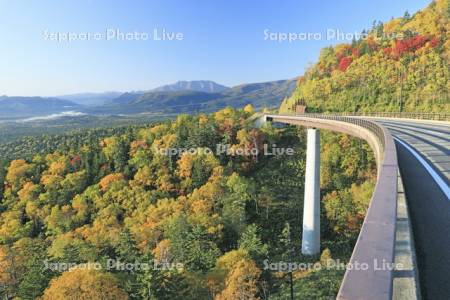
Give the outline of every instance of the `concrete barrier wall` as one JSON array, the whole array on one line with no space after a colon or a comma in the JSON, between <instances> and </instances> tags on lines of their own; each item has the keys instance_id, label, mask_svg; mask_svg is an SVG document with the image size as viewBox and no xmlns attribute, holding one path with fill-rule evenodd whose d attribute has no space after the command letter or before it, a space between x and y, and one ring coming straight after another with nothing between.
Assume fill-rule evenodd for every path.
<instances>
[{"instance_id":1,"label":"concrete barrier wall","mask_svg":"<svg viewBox=\"0 0 450 300\"><path fill-rule=\"evenodd\" d=\"M393 138L385 128L377 123L359 118L313 115L315 116L266 115L266 119L270 121L329 130L347 134L366 140L375 153L377 164L377 182L357 241L350 260L350 265L353 269L348 269L345 273L337 299L356 299L373 300L391 299L393 292L393 272L395 245L397 213L397 174L398 170L396 149Z\"/></svg>"}]
</instances>

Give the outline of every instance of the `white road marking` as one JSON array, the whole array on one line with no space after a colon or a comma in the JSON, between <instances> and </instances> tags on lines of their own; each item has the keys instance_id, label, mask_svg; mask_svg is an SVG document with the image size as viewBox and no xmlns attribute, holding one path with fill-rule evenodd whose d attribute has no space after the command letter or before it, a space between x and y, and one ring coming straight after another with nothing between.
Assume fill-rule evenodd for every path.
<instances>
[{"instance_id":1,"label":"white road marking","mask_svg":"<svg viewBox=\"0 0 450 300\"><path fill-rule=\"evenodd\" d=\"M404 142L398 138L394 137L395 140L405 147L408 151L412 153L415 158L423 165L428 172L433 178L450 202L450 188L434 169L430 166L428 162L423 159L421 155L417 153L414 149Z\"/></svg>"},{"instance_id":2,"label":"white road marking","mask_svg":"<svg viewBox=\"0 0 450 300\"><path fill-rule=\"evenodd\" d=\"M426 134L440 136L445 137L449 137L450 133L446 133L440 132L422 127L417 127L413 125L408 125L400 123L386 123L387 125L386 124L387 127L391 126L399 128L406 130L410 130L412 129L421 135Z\"/></svg>"}]
</instances>

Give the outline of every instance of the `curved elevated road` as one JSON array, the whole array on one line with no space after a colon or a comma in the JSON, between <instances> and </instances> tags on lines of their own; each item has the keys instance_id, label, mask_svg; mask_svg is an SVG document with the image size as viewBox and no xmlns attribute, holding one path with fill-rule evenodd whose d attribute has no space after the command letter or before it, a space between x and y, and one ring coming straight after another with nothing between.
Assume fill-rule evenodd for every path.
<instances>
[{"instance_id":1,"label":"curved elevated road","mask_svg":"<svg viewBox=\"0 0 450 300\"><path fill-rule=\"evenodd\" d=\"M399 166L403 181L412 221L421 287L421 291L423 299L450 299L450 189L450 126L443 123L407 120L377 119L377 121L386 127L395 138L397 150Z\"/></svg>"},{"instance_id":2,"label":"curved elevated road","mask_svg":"<svg viewBox=\"0 0 450 300\"><path fill-rule=\"evenodd\" d=\"M349 263L366 263L369 267L364 270L346 270L337 299L349 300L358 299L419 299L415 287L416 270L412 246L415 244L418 264L422 299L450 299L450 123L404 119L395 119L325 114L288 114L286 115L263 115L255 121L255 126L267 121L307 127L312 127L344 133L366 140L374 152L377 161L378 171L377 182L362 228ZM370 262L383 260L389 263L394 262L394 254L407 264L406 268L390 269L380 269L370 266ZM410 231L410 220L413 225L415 243L411 242ZM405 212L404 196L406 196L410 213ZM398 168L400 171L403 184L399 181ZM394 277L397 283L394 293L393 285Z\"/></svg>"}]
</instances>

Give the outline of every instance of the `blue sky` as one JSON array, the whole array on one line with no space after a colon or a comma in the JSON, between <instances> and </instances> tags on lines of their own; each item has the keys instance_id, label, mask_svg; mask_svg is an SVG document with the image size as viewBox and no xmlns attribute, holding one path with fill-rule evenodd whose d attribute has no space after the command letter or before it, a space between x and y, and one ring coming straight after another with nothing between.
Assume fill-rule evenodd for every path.
<instances>
[{"instance_id":1,"label":"blue sky","mask_svg":"<svg viewBox=\"0 0 450 300\"><path fill-rule=\"evenodd\" d=\"M46 96L86 92L144 90L180 80L211 80L230 86L238 84L292 78L302 74L308 64L315 62L322 47L343 41L326 38L327 30L354 33L370 27L373 20L387 21L394 17L402 16L406 9L412 13L428 5L430 0L349 0L343 1L265 0L255 1L233 0L81 0L76 1L58 0L24 1L20 0L0 1L0 95L37 95ZM265 40L264 30L269 33L319 33L323 38L289 42ZM117 40L118 36L110 36L110 40L105 39L107 29L118 30L122 33L147 33L147 40ZM163 28L169 33L183 33L183 40L159 41L154 40L155 28L160 38ZM69 33L76 34L75 41L54 41L45 33ZM91 41L80 40L86 33L91 33Z\"/></svg>"}]
</instances>

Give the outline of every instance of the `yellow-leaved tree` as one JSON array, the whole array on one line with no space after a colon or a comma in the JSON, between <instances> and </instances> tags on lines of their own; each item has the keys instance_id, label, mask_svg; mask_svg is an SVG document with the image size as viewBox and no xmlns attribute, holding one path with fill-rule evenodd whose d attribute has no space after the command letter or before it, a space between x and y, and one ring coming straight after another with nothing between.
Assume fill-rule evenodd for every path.
<instances>
[{"instance_id":1,"label":"yellow-leaved tree","mask_svg":"<svg viewBox=\"0 0 450 300\"><path fill-rule=\"evenodd\" d=\"M119 287L115 278L110 274L91 269L87 268L78 268L65 272L59 277L56 278L51 281L49 287L46 289L42 298L44 300L72 300L79 299L102 300L106 299L111 300L119 300L128 299L128 295Z\"/></svg>"},{"instance_id":2,"label":"yellow-leaved tree","mask_svg":"<svg viewBox=\"0 0 450 300\"><path fill-rule=\"evenodd\" d=\"M235 264L233 268L229 273L226 279L226 287L220 294L215 297L215 300L255 300L260 299L258 296L258 290L257 283L261 273L261 271L256 265L254 261L247 259L243 259Z\"/></svg>"}]
</instances>

